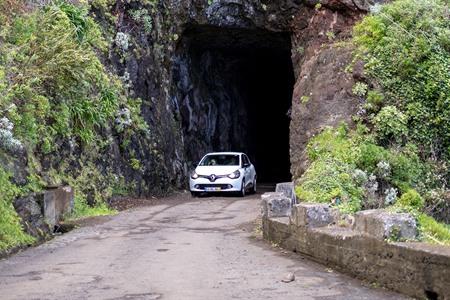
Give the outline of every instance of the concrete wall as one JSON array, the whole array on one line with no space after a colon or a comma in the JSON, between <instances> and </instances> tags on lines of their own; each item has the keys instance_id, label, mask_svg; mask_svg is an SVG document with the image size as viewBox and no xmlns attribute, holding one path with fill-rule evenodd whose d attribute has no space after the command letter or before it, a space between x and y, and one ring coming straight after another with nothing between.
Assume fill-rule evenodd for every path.
<instances>
[{"instance_id":1,"label":"concrete wall","mask_svg":"<svg viewBox=\"0 0 450 300\"><path fill-rule=\"evenodd\" d=\"M391 243L379 238L374 237L350 227L341 227L334 225L329 225L321 227L301 226L288 216L275 218L263 217L263 234L265 239L272 241L287 249L304 254L319 262L333 267L341 271L413 297L433 299L450 299L450 247L439 246L416 242L399 242Z\"/></svg>"}]
</instances>

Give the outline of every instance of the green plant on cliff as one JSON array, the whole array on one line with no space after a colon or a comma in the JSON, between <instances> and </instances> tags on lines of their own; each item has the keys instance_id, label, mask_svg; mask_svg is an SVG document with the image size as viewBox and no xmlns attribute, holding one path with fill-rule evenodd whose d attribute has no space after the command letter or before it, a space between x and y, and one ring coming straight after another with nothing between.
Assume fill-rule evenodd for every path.
<instances>
[{"instance_id":1,"label":"green plant on cliff","mask_svg":"<svg viewBox=\"0 0 450 300\"><path fill-rule=\"evenodd\" d=\"M450 174L450 24L448 1L438 0L398 0L388 4L374 6L371 14L367 16L354 28L354 40L356 47L356 57L365 63L368 84L356 84L352 92L367 101L364 107L367 112L357 130L342 134L342 128L327 129L310 141L307 152L312 163L300 180L297 189L298 198L305 200L331 203L345 211L356 211L360 209L386 207L412 213L418 221L422 239L431 242L450 244L450 232L448 227L426 214L439 199L448 195L448 181Z\"/></svg>"},{"instance_id":2,"label":"green plant on cliff","mask_svg":"<svg viewBox=\"0 0 450 300\"><path fill-rule=\"evenodd\" d=\"M0 252L14 247L33 242L35 240L23 232L19 217L15 211L11 201L20 193L20 189L10 182L10 175L8 174L0 167L0 216Z\"/></svg>"},{"instance_id":3,"label":"green plant on cliff","mask_svg":"<svg viewBox=\"0 0 450 300\"><path fill-rule=\"evenodd\" d=\"M412 189L411 189L404 193L397 203L393 207L394 211L401 212L406 212L410 213L415 216L418 223L419 231L422 240L429 242L434 243L445 245L450 245L450 226L436 221L434 218L422 212L424 208L425 202L418 192Z\"/></svg>"},{"instance_id":4,"label":"green plant on cliff","mask_svg":"<svg viewBox=\"0 0 450 300\"><path fill-rule=\"evenodd\" d=\"M29 16L15 19L11 25L11 29L4 38L9 41L2 51L2 60L7 67L8 84L1 98L1 106L15 104L15 110L6 113L15 124L17 136L31 147L44 147L47 151L56 150L57 144L51 142L58 136L68 137L74 136L84 143L91 143L96 137L96 130L113 117L121 103L126 101L120 98L118 83L110 79L96 55L95 48L104 44L98 34L98 29L84 11L67 3L60 6L51 6Z\"/></svg>"},{"instance_id":5,"label":"green plant on cliff","mask_svg":"<svg viewBox=\"0 0 450 300\"><path fill-rule=\"evenodd\" d=\"M338 206L341 210L348 212L354 212L361 209L361 202L363 194L363 190L352 177L352 171L356 168L355 163L356 159L352 150L355 142L348 137L347 128L342 124L336 131L331 128L326 129L320 134L312 139L308 145L307 152L311 161L311 165L302 177L299 184L296 189L296 193L299 199L303 201L326 203L332 203Z\"/></svg>"},{"instance_id":6,"label":"green plant on cliff","mask_svg":"<svg viewBox=\"0 0 450 300\"><path fill-rule=\"evenodd\" d=\"M363 209L392 207L395 211L411 212L418 221L422 239L431 242L449 244L450 230L443 224L438 222L424 213L424 198L416 191L419 190L424 193L431 187L424 184L433 170L433 165L420 160L415 148L408 145L402 148L388 149L376 144L376 138L367 132L367 128L360 125L356 131L349 130L343 125L335 129L327 128L308 143L307 151L310 161L310 166L299 180L296 189L297 196L300 201L326 203L335 206L345 213L353 213Z\"/></svg>"},{"instance_id":7,"label":"green plant on cliff","mask_svg":"<svg viewBox=\"0 0 450 300\"><path fill-rule=\"evenodd\" d=\"M407 144L412 145L417 154L416 163L425 166L422 171L426 174L416 184L417 191L409 190L411 184L400 184L403 194L399 200L399 205L415 213L419 222L424 238L430 241L449 241L450 234L447 227L423 213L432 212L437 203L448 201L450 170L450 34L449 2L442 0L398 0L388 4L374 7L372 14L364 18L354 31L354 40L357 48L356 55L365 62L365 69L369 79L379 87L383 100L369 106L376 115L367 119L369 126L373 126L376 139L382 146L396 148ZM404 177L418 172L416 167L403 170Z\"/></svg>"},{"instance_id":8,"label":"green plant on cliff","mask_svg":"<svg viewBox=\"0 0 450 300\"><path fill-rule=\"evenodd\" d=\"M398 0L389 4L376 7L371 15L365 17L361 23L355 27L354 34L358 57L364 61L366 73L381 87L384 95L384 103L397 110L396 114L402 116L401 133L406 135L408 140L421 146L421 155L449 161L450 155L450 20L448 16L449 6L448 1L440 0ZM375 123L383 122L383 116L378 116ZM384 139L386 132L382 130L379 135Z\"/></svg>"},{"instance_id":9,"label":"green plant on cliff","mask_svg":"<svg viewBox=\"0 0 450 300\"><path fill-rule=\"evenodd\" d=\"M13 185L9 176L0 173L2 187L11 191L18 189L20 193L8 194L0 193L1 216L0 225L1 245L7 248L15 245L30 242L22 232L12 205L13 198L31 192L39 191L47 183L70 184L74 186L76 196L74 217L89 215L111 213L105 203L115 190L128 191L128 184L115 180L111 170L102 170L95 164L116 136L148 135L147 125L140 115L141 100L129 99L119 77L109 72L99 58L109 47L108 40L103 37L101 28L88 13L89 7L84 1L75 5L69 1L55 1L34 10L26 9L22 1L12 0L0 1L0 152L10 157L25 157L28 161L28 177L25 186ZM107 9L113 1L94 1L98 10ZM50 168L40 162L44 158L56 161ZM121 116L121 112L126 112L126 117ZM155 1L147 1L150 6ZM62 163L60 155L65 155ZM8 224L3 224L3 220L8 220Z\"/></svg>"}]
</instances>

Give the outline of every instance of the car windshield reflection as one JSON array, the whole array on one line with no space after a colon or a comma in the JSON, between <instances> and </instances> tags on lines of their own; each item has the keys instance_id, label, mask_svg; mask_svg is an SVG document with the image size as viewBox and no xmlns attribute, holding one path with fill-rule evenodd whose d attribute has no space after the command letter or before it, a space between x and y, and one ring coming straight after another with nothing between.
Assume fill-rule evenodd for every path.
<instances>
[{"instance_id":1,"label":"car windshield reflection","mask_svg":"<svg viewBox=\"0 0 450 300\"><path fill-rule=\"evenodd\" d=\"M208 155L203 159L199 165L200 166L239 166L239 155Z\"/></svg>"}]
</instances>

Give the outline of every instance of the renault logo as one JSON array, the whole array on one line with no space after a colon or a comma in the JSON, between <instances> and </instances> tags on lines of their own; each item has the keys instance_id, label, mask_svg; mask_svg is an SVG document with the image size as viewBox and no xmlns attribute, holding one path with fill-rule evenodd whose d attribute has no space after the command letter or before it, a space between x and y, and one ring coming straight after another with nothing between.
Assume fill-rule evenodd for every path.
<instances>
[{"instance_id":1,"label":"renault logo","mask_svg":"<svg viewBox=\"0 0 450 300\"><path fill-rule=\"evenodd\" d=\"M216 180L216 175L212 174L211 176L210 174L210 181L213 182Z\"/></svg>"}]
</instances>

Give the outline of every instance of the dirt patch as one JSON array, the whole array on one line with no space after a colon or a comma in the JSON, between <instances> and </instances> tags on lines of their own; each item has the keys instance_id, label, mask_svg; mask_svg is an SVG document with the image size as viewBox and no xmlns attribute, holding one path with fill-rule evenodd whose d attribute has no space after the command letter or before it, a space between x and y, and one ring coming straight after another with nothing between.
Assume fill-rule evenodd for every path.
<instances>
[{"instance_id":1,"label":"dirt patch","mask_svg":"<svg viewBox=\"0 0 450 300\"><path fill-rule=\"evenodd\" d=\"M191 197L189 193L185 191L177 191L163 198L152 197L146 198L140 198L118 197L114 198L109 201L110 207L116 210L121 211L140 207L153 206L157 205L164 204L174 205L184 203L187 201L191 201L196 200Z\"/></svg>"}]
</instances>

